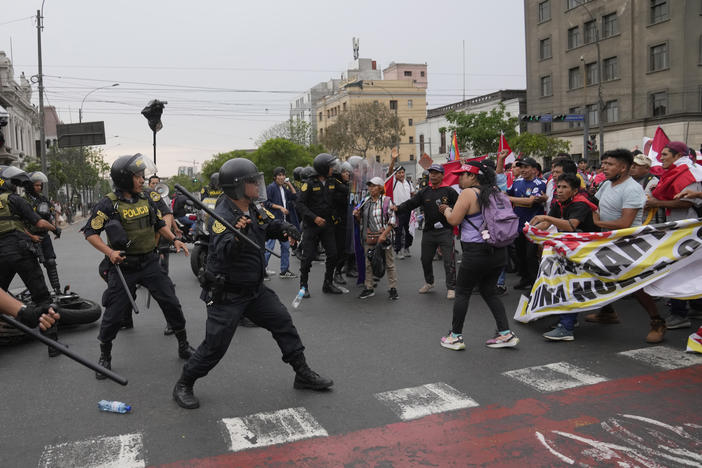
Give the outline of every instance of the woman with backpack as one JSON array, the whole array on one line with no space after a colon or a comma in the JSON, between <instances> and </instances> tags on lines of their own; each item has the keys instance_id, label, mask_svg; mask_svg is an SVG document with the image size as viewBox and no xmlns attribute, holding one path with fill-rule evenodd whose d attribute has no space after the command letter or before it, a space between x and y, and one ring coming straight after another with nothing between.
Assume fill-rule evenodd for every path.
<instances>
[{"instance_id":1,"label":"woman with backpack","mask_svg":"<svg viewBox=\"0 0 702 468\"><path fill-rule=\"evenodd\" d=\"M497 332L494 337L486 341L486 346L493 348L514 347L519 343L518 337L510 330L504 306L496 290L497 279L506 261L505 243L511 235L516 237L517 218L513 215L504 223L512 226L507 231L498 233L488 227L488 218L498 216L507 208L511 209L509 202L500 198L504 196L496 186L495 171L480 162L470 162L463 165L453 173L459 174L459 183L462 190L454 207L443 205L438 207L451 225L460 225L460 235L463 252L457 279L456 298L453 308L452 328L447 335L441 338L441 346L455 350L465 349L462 332L472 290L477 286L483 299L491 311L496 322ZM492 212L488 214L484 213L488 207Z\"/></svg>"}]
</instances>

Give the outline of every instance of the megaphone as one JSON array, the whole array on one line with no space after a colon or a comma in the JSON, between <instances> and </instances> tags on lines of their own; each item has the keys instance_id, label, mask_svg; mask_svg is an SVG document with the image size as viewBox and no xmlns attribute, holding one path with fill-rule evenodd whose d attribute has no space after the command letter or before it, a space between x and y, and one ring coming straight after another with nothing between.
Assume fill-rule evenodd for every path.
<instances>
[{"instance_id":1,"label":"megaphone","mask_svg":"<svg viewBox=\"0 0 702 468\"><path fill-rule=\"evenodd\" d=\"M167 196L169 192L169 186L163 183L158 183L154 188L154 189L161 197L165 197Z\"/></svg>"}]
</instances>

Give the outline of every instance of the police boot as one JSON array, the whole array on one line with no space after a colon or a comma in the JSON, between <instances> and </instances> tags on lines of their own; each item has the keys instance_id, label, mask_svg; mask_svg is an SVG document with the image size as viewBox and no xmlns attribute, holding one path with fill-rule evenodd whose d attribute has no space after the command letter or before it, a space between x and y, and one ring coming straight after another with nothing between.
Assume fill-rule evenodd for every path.
<instances>
[{"instance_id":1,"label":"police boot","mask_svg":"<svg viewBox=\"0 0 702 468\"><path fill-rule=\"evenodd\" d=\"M178 354L181 359L189 359L191 355L195 352L195 349L190 346L187 339L187 333L185 329L174 331L174 333L178 341Z\"/></svg>"},{"instance_id":2,"label":"police boot","mask_svg":"<svg viewBox=\"0 0 702 468\"><path fill-rule=\"evenodd\" d=\"M101 352L98 364L99 365L111 371L111 356L112 342L106 343L100 343L100 348ZM104 374L96 371L95 377L99 380L103 380L107 378Z\"/></svg>"},{"instance_id":3,"label":"police boot","mask_svg":"<svg viewBox=\"0 0 702 468\"><path fill-rule=\"evenodd\" d=\"M293 387L296 389L325 390L334 385L331 379L324 378L312 370L310 368L307 364L304 354L301 354L290 363L296 374Z\"/></svg>"},{"instance_id":4,"label":"police boot","mask_svg":"<svg viewBox=\"0 0 702 468\"><path fill-rule=\"evenodd\" d=\"M60 283L57 270L57 265L55 259L48 259L44 265L46 269L48 278L52 288L58 296L62 294L61 289Z\"/></svg>"},{"instance_id":5,"label":"police boot","mask_svg":"<svg viewBox=\"0 0 702 468\"><path fill-rule=\"evenodd\" d=\"M335 286L331 280L325 280L324 284L322 289L323 293L336 294L343 294L343 293L339 288Z\"/></svg>"},{"instance_id":6,"label":"police boot","mask_svg":"<svg viewBox=\"0 0 702 468\"><path fill-rule=\"evenodd\" d=\"M194 396L193 387L196 379L188 376L183 372L173 388L173 398L180 407L187 409L194 409L199 407L199 400Z\"/></svg>"}]
</instances>

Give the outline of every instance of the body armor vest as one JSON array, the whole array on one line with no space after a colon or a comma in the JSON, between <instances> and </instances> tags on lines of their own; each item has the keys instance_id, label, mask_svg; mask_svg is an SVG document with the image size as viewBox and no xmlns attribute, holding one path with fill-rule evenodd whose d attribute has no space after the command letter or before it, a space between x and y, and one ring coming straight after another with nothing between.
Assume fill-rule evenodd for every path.
<instances>
[{"instance_id":1,"label":"body armor vest","mask_svg":"<svg viewBox=\"0 0 702 468\"><path fill-rule=\"evenodd\" d=\"M126 251L126 255L139 255L153 252L156 248L156 243L152 217L150 212L148 200L140 197L136 203L128 203L118 198L115 193L110 193L106 196L114 203L114 207L127 234L128 239L131 241Z\"/></svg>"},{"instance_id":2,"label":"body armor vest","mask_svg":"<svg viewBox=\"0 0 702 468\"><path fill-rule=\"evenodd\" d=\"M9 199L10 194L12 193L7 192L0 194L0 235L3 235L15 230L22 232L24 232L25 228L21 218L12 214L10 210Z\"/></svg>"}]
</instances>

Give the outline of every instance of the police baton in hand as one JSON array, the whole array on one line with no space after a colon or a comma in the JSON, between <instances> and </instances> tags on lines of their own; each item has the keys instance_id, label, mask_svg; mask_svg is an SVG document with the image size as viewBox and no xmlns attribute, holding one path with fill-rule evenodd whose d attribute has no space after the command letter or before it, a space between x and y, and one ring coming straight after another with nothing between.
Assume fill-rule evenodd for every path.
<instances>
[{"instance_id":1,"label":"police baton in hand","mask_svg":"<svg viewBox=\"0 0 702 468\"><path fill-rule=\"evenodd\" d=\"M175 189L187 198L194 203L194 205L203 210L214 219L218 221L226 228L233 232L238 238L254 247L258 250L262 249L257 243L245 235L231 224L199 200L198 200L180 184L175 184ZM271 254L279 258L281 257L277 253L270 249L265 249Z\"/></svg>"},{"instance_id":2,"label":"police baton in hand","mask_svg":"<svg viewBox=\"0 0 702 468\"><path fill-rule=\"evenodd\" d=\"M117 374L112 371L92 362L87 360L73 351L65 345L49 338L40 333L37 329L31 328L27 326L15 319L7 315L0 313L0 320L49 346L77 362L91 369L104 375L108 378L122 385L126 386L128 382L125 378ZM52 303L53 310L57 310L57 306Z\"/></svg>"},{"instance_id":3,"label":"police baton in hand","mask_svg":"<svg viewBox=\"0 0 702 468\"><path fill-rule=\"evenodd\" d=\"M124 289L127 296L132 306L133 310L135 314L139 314L139 310L130 291L127 283L123 275L120 265L115 263L114 265ZM125 252L120 251L120 256L125 256Z\"/></svg>"}]
</instances>

